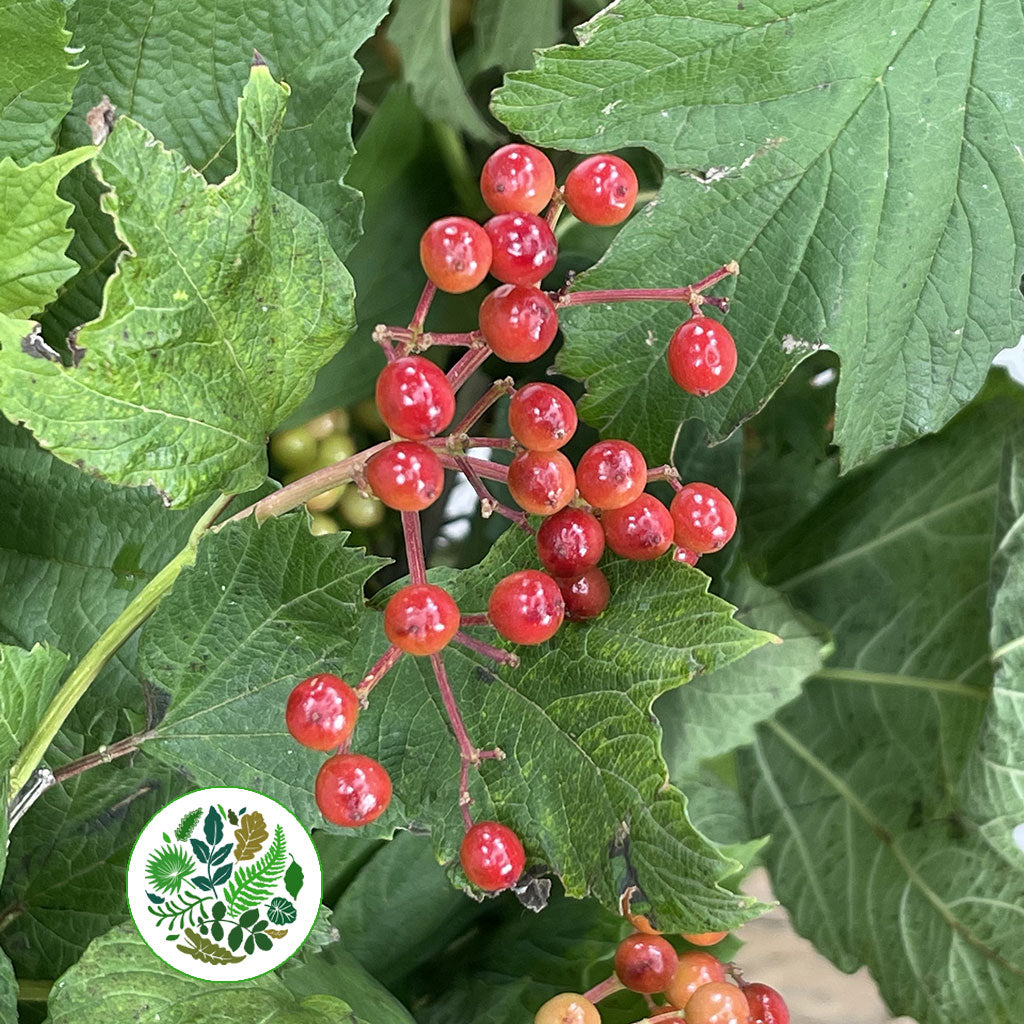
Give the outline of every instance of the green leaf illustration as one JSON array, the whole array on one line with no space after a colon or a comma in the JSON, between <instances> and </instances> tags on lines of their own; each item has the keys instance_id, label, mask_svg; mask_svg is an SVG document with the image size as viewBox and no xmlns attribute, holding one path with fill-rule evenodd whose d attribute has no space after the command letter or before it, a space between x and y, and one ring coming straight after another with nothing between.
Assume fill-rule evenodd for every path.
<instances>
[{"instance_id":1,"label":"green leaf illustration","mask_svg":"<svg viewBox=\"0 0 1024 1024\"><path fill-rule=\"evenodd\" d=\"M284 877L284 884L286 890L293 900L297 897L304 883L304 874L301 865L293 859L292 863L287 870Z\"/></svg>"},{"instance_id":2,"label":"green leaf illustration","mask_svg":"<svg viewBox=\"0 0 1024 1024\"><path fill-rule=\"evenodd\" d=\"M240 826L233 832L237 843L234 852L235 861L243 861L252 860L260 850L269 837L264 818L259 812L254 811L242 816Z\"/></svg>"},{"instance_id":3,"label":"green leaf illustration","mask_svg":"<svg viewBox=\"0 0 1024 1024\"><path fill-rule=\"evenodd\" d=\"M206 816L204 823L204 832L207 842L211 849L217 846L223 838L223 818L212 805Z\"/></svg>"},{"instance_id":4,"label":"green leaf illustration","mask_svg":"<svg viewBox=\"0 0 1024 1024\"><path fill-rule=\"evenodd\" d=\"M177 949L199 961L215 965L221 965L240 962L246 958L242 956L236 956L229 950L219 946L215 942L200 935L192 929L186 928L184 933L192 945L177 945Z\"/></svg>"},{"instance_id":5,"label":"green leaf illustration","mask_svg":"<svg viewBox=\"0 0 1024 1024\"><path fill-rule=\"evenodd\" d=\"M236 917L239 911L250 913L269 898L285 870L286 856L286 847L284 831L279 824L275 829L274 838L266 853L254 863L238 869L234 877L223 893L228 907L229 916Z\"/></svg>"},{"instance_id":6,"label":"green leaf illustration","mask_svg":"<svg viewBox=\"0 0 1024 1024\"><path fill-rule=\"evenodd\" d=\"M297 913L296 909L292 903L280 897L275 897L268 906L267 912L267 916L272 923L279 925L290 924L296 920Z\"/></svg>"},{"instance_id":7,"label":"green leaf illustration","mask_svg":"<svg viewBox=\"0 0 1024 1024\"><path fill-rule=\"evenodd\" d=\"M152 853L146 864L146 876L148 883L160 892L174 894L179 892L185 879L196 867L195 861L178 845L168 845Z\"/></svg>"}]
</instances>

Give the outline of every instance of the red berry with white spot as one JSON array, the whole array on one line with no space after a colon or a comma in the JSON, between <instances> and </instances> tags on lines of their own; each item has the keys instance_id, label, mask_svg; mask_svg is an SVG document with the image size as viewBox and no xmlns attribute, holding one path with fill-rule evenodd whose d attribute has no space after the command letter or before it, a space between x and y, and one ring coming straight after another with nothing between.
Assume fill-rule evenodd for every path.
<instances>
[{"instance_id":1,"label":"red berry with white spot","mask_svg":"<svg viewBox=\"0 0 1024 1024\"><path fill-rule=\"evenodd\" d=\"M671 982L664 992L671 1005L678 1008L684 1008L695 991L702 986L715 982L724 982L726 978L725 965L711 954L703 951L694 950L681 953L678 958L678 966Z\"/></svg>"},{"instance_id":2,"label":"red berry with white spot","mask_svg":"<svg viewBox=\"0 0 1024 1024\"><path fill-rule=\"evenodd\" d=\"M540 281L553 270L557 260L558 246L550 227L544 220L532 213L514 212L498 214L483 225L490 240L492 253L490 273L500 281L511 284L530 285Z\"/></svg>"},{"instance_id":3,"label":"red berry with white spot","mask_svg":"<svg viewBox=\"0 0 1024 1024\"><path fill-rule=\"evenodd\" d=\"M443 371L429 360L419 356L406 356L388 363L380 373L376 385L376 404L381 417L389 428L401 437L413 440L424 440L437 434L450 424L455 410L454 392Z\"/></svg>"},{"instance_id":4,"label":"red berry with white spot","mask_svg":"<svg viewBox=\"0 0 1024 1024\"><path fill-rule=\"evenodd\" d=\"M666 991L678 966L678 957L672 945L663 937L634 933L621 941L617 948L614 961L615 974L625 987L636 992L650 994Z\"/></svg>"},{"instance_id":5,"label":"red berry with white spot","mask_svg":"<svg viewBox=\"0 0 1024 1024\"><path fill-rule=\"evenodd\" d=\"M670 508L671 515L674 522L674 540L680 547L699 554L714 552L722 548L734 535L737 523L736 513L730 501L720 490L706 483L695 482L685 485L673 499Z\"/></svg>"},{"instance_id":6,"label":"red berry with white spot","mask_svg":"<svg viewBox=\"0 0 1024 1024\"><path fill-rule=\"evenodd\" d=\"M558 318L554 304L548 295L535 287L506 284L497 288L484 299L479 309L479 325L485 341L499 358L507 362L530 362L540 357L549 348L558 331Z\"/></svg>"},{"instance_id":7,"label":"red berry with white spot","mask_svg":"<svg viewBox=\"0 0 1024 1024\"><path fill-rule=\"evenodd\" d=\"M553 451L561 448L573 437L578 425L578 416L572 398L561 389L551 384L540 382L528 383L514 393L510 400L508 417L511 433L525 448L537 451Z\"/></svg>"},{"instance_id":8,"label":"red berry with white spot","mask_svg":"<svg viewBox=\"0 0 1024 1024\"><path fill-rule=\"evenodd\" d=\"M412 584L396 592L389 600L384 613L384 630L390 642L407 653L419 656L434 654L443 649L450 641L459 627L460 615L456 603L444 589L432 584Z\"/></svg>"},{"instance_id":9,"label":"red berry with white spot","mask_svg":"<svg viewBox=\"0 0 1024 1024\"><path fill-rule=\"evenodd\" d=\"M531 514L548 516L564 508L574 497L576 485L573 467L567 458L559 451L538 452L526 450L518 453L509 465L507 485L513 498L522 509Z\"/></svg>"},{"instance_id":10,"label":"red berry with white spot","mask_svg":"<svg viewBox=\"0 0 1024 1024\"><path fill-rule=\"evenodd\" d=\"M545 519L538 531L536 540L538 556L544 568L557 577L578 575L595 566L599 561L605 549L605 536L600 522L591 514L581 509L568 507Z\"/></svg>"},{"instance_id":11,"label":"red berry with white spot","mask_svg":"<svg viewBox=\"0 0 1024 1024\"><path fill-rule=\"evenodd\" d=\"M442 494L444 485L444 469L436 453L425 445L412 441L400 441L390 445L372 457L367 464L365 471L368 484L378 499L391 508L403 511L419 511L428 507Z\"/></svg>"},{"instance_id":12,"label":"red berry with white spot","mask_svg":"<svg viewBox=\"0 0 1024 1024\"><path fill-rule=\"evenodd\" d=\"M524 645L537 645L549 639L556 633L564 618L565 605L557 583L549 576L537 570L522 570L511 574L497 583L489 599L488 616L491 623L500 635L511 642Z\"/></svg>"},{"instance_id":13,"label":"red berry with white spot","mask_svg":"<svg viewBox=\"0 0 1024 1024\"><path fill-rule=\"evenodd\" d=\"M362 754L345 753L332 756L322 766L316 778L315 795L318 807L327 820L339 826L354 827L365 825L376 819L386 810L392 795L392 783L389 775L380 763Z\"/></svg>"},{"instance_id":14,"label":"red berry with white spot","mask_svg":"<svg viewBox=\"0 0 1024 1024\"><path fill-rule=\"evenodd\" d=\"M635 560L653 560L667 551L673 542L674 524L668 509L656 498L648 494L642 494L635 500L624 507L603 511L602 523L608 546L619 556Z\"/></svg>"},{"instance_id":15,"label":"red berry with white spot","mask_svg":"<svg viewBox=\"0 0 1024 1024\"><path fill-rule=\"evenodd\" d=\"M749 1024L749 1006L745 997L739 988L726 982L713 982L697 988L685 1006L685 1017L687 1024Z\"/></svg>"},{"instance_id":16,"label":"red berry with white spot","mask_svg":"<svg viewBox=\"0 0 1024 1024\"><path fill-rule=\"evenodd\" d=\"M677 384L687 393L703 397L718 391L727 384L734 374L737 364L737 353L735 343L729 331L719 322L705 316L694 316L678 327L670 339L667 356L670 373Z\"/></svg>"},{"instance_id":17,"label":"red berry with white spot","mask_svg":"<svg viewBox=\"0 0 1024 1024\"><path fill-rule=\"evenodd\" d=\"M521 876L525 866L525 852L521 841L513 830L497 822L485 821L474 824L467 832L460 846L460 862L467 877L474 886L485 891L494 892L512 887Z\"/></svg>"},{"instance_id":18,"label":"red berry with white spot","mask_svg":"<svg viewBox=\"0 0 1024 1024\"><path fill-rule=\"evenodd\" d=\"M420 247L421 264L429 279L442 291L460 293L468 291L480 284L490 269L492 258L491 243L487 233L481 225L465 217L451 216L433 222L421 236Z\"/></svg>"},{"instance_id":19,"label":"red berry with white spot","mask_svg":"<svg viewBox=\"0 0 1024 1024\"><path fill-rule=\"evenodd\" d=\"M579 575L570 577L557 577L556 580L565 603L565 618L573 621L583 621L595 618L602 614L609 604L611 594L609 584L605 575L600 569L595 567L588 570Z\"/></svg>"},{"instance_id":20,"label":"red berry with white spot","mask_svg":"<svg viewBox=\"0 0 1024 1024\"><path fill-rule=\"evenodd\" d=\"M741 989L749 1004L751 1024L789 1024L790 1018L788 1007L780 993L773 988L762 983L744 984Z\"/></svg>"},{"instance_id":21,"label":"red berry with white spot","mask_svg":"<svg viewBox=\"0 0 1024 1024\"><path fill-rule=\"evenodd\" d=\"M618 224L629 216L635 204L638 192L638 183L635 173L627 162L613 155L601 154L584 159L568 174L563 190L565 201L573 215L585 223L603 226Z\"/></svg>"},{"instance_id":22,"label":"red berry with white spot","mask_svg":"<svg viewBox=\"0 0 1024 1024\"><path fill-rule=\"evenodd\" d=\"M647 481L647 464L642 454L634 445L622 440L609 440L599 442L586 451L579 461L576 470L576 481L580 494L587 503L597 508L608 509L620 508L637 499L643 491Z\"/></svg>"},{"instance_id":23,"label":"red berry with white spot","mask_svg":"<svg viewBox=\"0 0 1024 1024\"><path fill-rule=\"evenodd\" d=\"M295 686L288 699L285 714L286 726L293 737L301 744L312 749L322 751L334 749L346 741L354 729L359 711L359 699L354 689L338 677L328 673L322 673L307 678Z\"/></svg>"},{"instance_id":24,"label":"red berry with white spot","mask_svg":"<svg viewBox=\"0 0 1024 1024\"><path fill-rule=\"evenodd\" d=\"M521 143L513 143L497 149L485 162L480 179L481 194L488 208L494 213L521 212L539 214L550 200L555 188L555 175L553 167L547 156L533 146Z\"/></svg>"}]
</instances>

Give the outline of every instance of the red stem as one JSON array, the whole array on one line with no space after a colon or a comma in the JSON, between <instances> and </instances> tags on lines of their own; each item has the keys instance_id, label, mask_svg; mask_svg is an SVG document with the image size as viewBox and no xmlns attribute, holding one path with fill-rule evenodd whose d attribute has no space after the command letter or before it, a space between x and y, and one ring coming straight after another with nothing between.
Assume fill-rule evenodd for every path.
<instances>
[{"instance_id":1,"label":"red stem","mask_svg":"<svg viewBox=\"0 0 1024 1024\"><path fill-rule=\"evenodd\" d=\"M700 293L727 277L738 274L740 266L734 261L725 265L694 284L680 288L662 289L616 289L572 292L558 297L556 304L560 307L589 304L635 301L677 301L695 305L698 310L700 303L708 301Z\"/></svg>"},{"instance_id":2,"label":"red stem","mask_svg":"<svg viewBox=\"0 0 1024 1024\"><path fill-rule=\"evenodd\" d=\"M465 456L455 456L456 467L461 471L476 493L480 500L482 517L486 519L496 512L528 532L533 533L527 517L524 512L513 509L497 501L490 493L471 464L469 458Z\"/></svg>"},{"instance_id":3,"label":"red stem","mask_svg":"<svg viewBox=\"0 0 1024 1024\"><path fill-rule=\"evenodd\" d=\"M385 674L394 666L401 654L400 649L392 645L378 660L363 677L360 683L355 689L357 694L364 703L369 693Z\"/></svg>"},{"instance_id":4,"label":"red stem","mask_svg":"<svg viewBox=\"0 0 1024 1024\"><path fill-rule=\"evenodd\" d=\"M683 489L680 479L680 475L678 471L674 466L668 465L663 465L648 470L647 481L649 483L656 481L666 481L678 492Z\"/></svg>"},{"instance_id":5,"label":"red stem","mask_svg":"<svg viewBox=\"0 0 1024 1024\"><path fill-rule=\"evenodd\" d=\"M401 517L405 542L410 577L413 584L421 584L426 583L426 569L419 514L418 512L402 512Z\"/></svg>"},{"instance_id":6,"label":"red stem","mask_svg":"<svg viewBox=\"0 0 1024 1024\"><path fill-rule=\"evenodd\" d=\"M487 410L504 395L509 395L515 392L514 382L511 377L507 377L494 382L491 386L469 410L462 419L450 431L451 435L457 435L467 433L480 419Z\"/></svg>"},{"instance_id":7,"label":"red stem","mask_svg":"<svg viewBox=\"0 0 1024 1024\"><path fill-rule=\"evenodd\" d=\"M438 458L446 468L463 471L458 460L463 460L468 465L472 467L480 477L506 483L508 476L508 467L491 461L465 455L458 456L442 451L437 451Z\"/></svg>"},{"instance_id":8,"label":"red stem","mask_svg":"<svg viewBox=\"0 0 1024 1024\"><path fill-rule=\"evenodd\" d=\"M464 626L475 625L490 625L489 617L487 613L475 613L473 614L462 614L460 617L460 624Z\"/></svg>"},{"instance_id":9,"label":"red stem","mask_svg":"<svg viewBox=\"0 0 1024 1024\"><path fill-rule=\"evenodd\" d=\"M584 998L595 1004L599 1002L604 998L612 994L626 988L614 973L613 975L593 987L584 994Z\"/></svg>"},{"instance_id":10,"label":"red stem","mask_svg":"<svg viewBox=\"0 0 1024 1024\"><path fill-rule=\"evenodd\" d=\"M460 630L456 632L454 639L459 644L500 664L506 664L513 668L519 666L520 660L516 654L494 646L469 635Z\"/></svg>"},{"instance_id":11,"label":"red stem","mask_svg":"<svg viewBox=\"0 0 1024 1024\"><path fill-rule=\"evenodd\" d=\"M410 323L409 328L418 334L422 329L425 322L426 316L436 293L436 287L432 282L428 280L424 287Z\"/></svg>"},{"instance_id":12,"label":"red stem","mask_svg":"<svg viewBox=\"0 0 1024 1024\"><path fill-rule=\"evenodd\" d=\"M486 360L492 352L488 345L483 345L468 350L448 372L447 378L454 391L458 391L461 387Z\"/></svg>"}]
</instances>

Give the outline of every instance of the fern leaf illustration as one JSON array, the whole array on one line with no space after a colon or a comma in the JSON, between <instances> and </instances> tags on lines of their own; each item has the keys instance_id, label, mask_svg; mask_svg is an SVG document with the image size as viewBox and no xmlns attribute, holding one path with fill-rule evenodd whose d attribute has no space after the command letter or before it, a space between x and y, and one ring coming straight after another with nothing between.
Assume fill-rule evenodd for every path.
<instances>
[{"instance_id":1,"label":"fern leaf illustration","mask_svg":"<svg viewBox=\"0 0 1024 1024\"><path fill-rule=\"evenodd\" d=\"M177 949L199 961L214 965L221 965L240 962L244 960L245 956L236 956L229 950L219 946L211 940L203 937L190 928L186 928L185 933L192 946L178 945Z\"/></svg>"},{"instance_id":2,"label":"fern leaf illustration","mask_svg":"<svg viewBox=\"0 0 1024 1024\"><path fill-rule=\"evenodd\" d=\"M202 815L202 808L196 808L184 816L175 831L175 837L180 841L186 841L192 834L199 822Z\"/></svg>"},{"instance_id":3,"label":"fern leaf illustration","mask_svg":"<svg viewBox=\"0 0 1024 1024\"><path fill-rule=\"evenodd\" d=\"M264 818L259 812L253 811L243 816L239 827L235 830L234 835L237 842L234 852L235 860L240 862L254 859L256 855L269 837Z\"/></svg>"},{"instance_id":4,"label":"fern leaf illustration","mask_svg":"<svg viewBox=\"0 0 1024 1024\"><path fill-rule=\"evenodd\" d=\"M224 900L227 904L229 917L237 917L240 912L255 908L268 899L285 871L286 859L286 847L283 827L277 825L272 843L260 859L251 864L237 869L231 882L224 892Z\"/></svg>"}]
</instances>

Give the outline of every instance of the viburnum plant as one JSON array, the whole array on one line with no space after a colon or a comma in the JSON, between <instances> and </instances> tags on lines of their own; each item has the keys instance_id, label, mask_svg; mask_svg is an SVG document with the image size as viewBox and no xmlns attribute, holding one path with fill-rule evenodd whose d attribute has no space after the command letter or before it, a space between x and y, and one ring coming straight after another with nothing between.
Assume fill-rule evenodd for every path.
<instances>
[{"instance_id":1,"label":"viburnum plant","mask_svg":"<svg viewBox=\"0 0 1024 1024\"><path fill-rule=\"evenodd\" d=\"M795 926L843 971L868 966L888 1007L928 1024L1017 1021L1024 998L1024 795L1020 782L1024 397L992 358L1024 335L1020 293L1024 200L1019 3L713 5L684 0L338 0L121 4L21 0L0 5L0 751L9 789L0 918L0 1021L180 1021L771 1024L821 1016L798 988L781 994L742 947L743 927L767 908L743 891L748 872L762 865ZM261 979L213 988L165 967L134 930L125 897L125 861L147 820L191 788L249 787L286 805L311 831L324 867L323 913L301 952Z\"/></svg>"}]
</instances>

